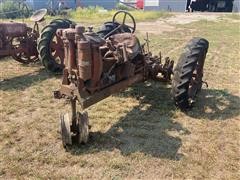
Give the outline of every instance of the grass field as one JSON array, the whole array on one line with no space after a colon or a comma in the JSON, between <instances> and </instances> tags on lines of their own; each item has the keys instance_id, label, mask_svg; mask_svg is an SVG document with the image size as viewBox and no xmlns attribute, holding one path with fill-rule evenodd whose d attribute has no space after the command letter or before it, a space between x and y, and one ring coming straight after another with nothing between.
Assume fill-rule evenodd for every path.
<instances>
[{"instance_id":1,"label":"grass field","mask_svg":"<svg viewBox=\"0 0 240 180\"><path fill-rule=\"evenodd\" d=\"M102 23L110 20L108 19L113 16L116 12L116 10L106 11L104 11L100 8L84 8L82 9L80 8L75 11L71 11L69 14L69 18L74 19L72 20L78 21L84 23L88 23L90 22L96 24ZM144 21L155 20L161 17L167 17L171 16L170 13L159 11L146 11L132 10L131 13L137 21Z\"/></svg>"},{"instance_id":2,"label":"grass field","mask_svg":"<svg viewBox=\"0 0 240 180\"><path fill-rule=\"evenodd\" d=\"M71 19L72 21L80 23L86 25L90 25L99 26L103 24L104 22L111 21L113 16L117 11L116 9L114 10L110 10L106 11L101 7L91 7L87 8L78 8L75 10L69 10L65 11L62 15L58 15L54 16L46 15L45 18L46 22L40 23L40 27L41 29L41 25L47 24L49 22L54 19L61 18ZM137 22L152 21L162 18L171 17L172 15L173 14L167 12L161 11L145 11L135 10L131 9L131 13L134 17ZM0 21L11 21L24 22L30 25L31 25L31 21L30 18L26 18L10 19L4 19L0 18ZM121 19L124 15L118 15L117 20ZM131 20L128 16L125 21L129 21Z\"/></svg>"},{"instance_id":3,"label":"grass field","mask_svg":"<svg viewBox=\"0 0 240 180\"><path fill-rule=\"evenodd\" d=\"M169 56L177 60L186 42L195 36L200 36L209 40L210 46L206 61L204 80L208 81L209 87L203 89L194 108L189 113L184 113L175 108L170 95L170 86L151 81L144 82L129 88L125 91L114 95L91 107L88 110L92 127L90 142L86 145L72 147L66 152L62 146L59 131L59 113L66 112L69 107L65 102L53 99L53 91L59 88L62 78L49 73L44 70L40 63L26 66L20 64L9 58L1 59L0 64L0 93L1 103L0 110L1 114L0 127L0 179L59 179L63 178L76 179L232 179L239 179L240 145L240 65L240 23L238 14L219 17L217 21L201 21L183 25L176 25L176 31L155 35L150 35L151 47L156 54L160 49L163 55ZM145 38L139 32L140 39Z\"/></svg>"}]
</instances>

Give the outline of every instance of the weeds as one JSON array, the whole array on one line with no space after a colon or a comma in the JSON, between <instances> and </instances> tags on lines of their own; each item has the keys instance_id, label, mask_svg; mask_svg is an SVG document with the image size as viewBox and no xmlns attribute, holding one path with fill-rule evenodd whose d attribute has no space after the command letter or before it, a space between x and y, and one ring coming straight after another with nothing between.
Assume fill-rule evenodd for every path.
<instances>
[{"instance_id":1,"label":"weeds","mask_svg":"<svg viewBox=\"0 0 240 180\"><path fill-rule=\"evenodd\" d=\"M99 7L90 7L88 8L77 8L77 10L75 11L71 11L69 15L69 18L75 20L73 21L91 24L96 24L102 23L107 21L111 21L112 20L108 18L111 17L115 14L117 10L112 10L108 11L103 9ZM166 12L156 11L146 11L136 10L132 10L131 13L137 21L144 21L155 20L159 18L162 18L171 16L170 14Z\"/></svg>"}]
</instances>

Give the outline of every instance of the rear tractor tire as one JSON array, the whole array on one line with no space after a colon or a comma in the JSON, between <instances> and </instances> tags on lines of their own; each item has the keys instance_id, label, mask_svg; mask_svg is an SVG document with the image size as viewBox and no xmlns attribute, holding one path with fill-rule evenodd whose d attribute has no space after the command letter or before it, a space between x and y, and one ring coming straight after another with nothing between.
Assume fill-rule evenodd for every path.
<instances>
[{"instance_id":1,"label":"rear tractor tire","mask_svg":"<svg viewBox=\"0 0 240 180\"><path fill-rule=\"evenodd\" d=\"M42 33L41 31L40 37L38 43L38 47L39 58L46 69L52 72L60 72L63 70L64 66L63 62L64 60L64 51L63 44L62 40L58 37L57 38L56 33L57 29L64 29L69 28L71 24L73 24L71 21L63 19L54 19L50 24L43 28Z\"/></svg>"},{"instance_id":2,"label":"rear tractor tire","mask_svg":"<svg viewBox=\"0 0 240 180\"><path fill-rule=\"evenodd\" d=\"M201 90L203 81L202 82L203 74L203 69L205 60L209 45L209 43L206 39L200 38L194 38L185 46L184 51L180 57L178 63L175 68L174 70L174 74L172 82L172 88L171 93L173 97L176 106L182 110L185 111L192 107L192 105L198 92Z\"/></svg>"}]
</instances>

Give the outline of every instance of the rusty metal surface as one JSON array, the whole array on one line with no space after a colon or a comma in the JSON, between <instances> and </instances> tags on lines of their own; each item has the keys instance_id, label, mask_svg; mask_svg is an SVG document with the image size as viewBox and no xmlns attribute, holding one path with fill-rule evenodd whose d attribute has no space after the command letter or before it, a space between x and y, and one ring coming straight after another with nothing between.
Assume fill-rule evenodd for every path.
<instances>
[{"instance_id":1,"label":"rusty metal surface","mask_svg":"<svg viewBox=\"0 0 240 180\"><path fill-rule=\"evenodd\" d=\"M145 43L141 45L138 38L132 33L128 33L119 31L122 26L118 26L105 36L99 35L91 30L93 29L89 27L87 32L84 26L76 25L78 26L66 29L58 30L57 35L63 42L65 58L64 59L64 66L62 82L60 89L54 92L54 97L58 99L64 98L71 102L72 106L72 123L71 130L72 134L78 138L78 144L87 142L88 134L88 118L83 118L82 114L77 116L76 105L77 101L83 110L106 98L115 93L119 92L136 83L144 81L148 79L160 79L167 82L171 82L171 76L173 73L173 68L174 62L167 57L163 60L161 53L157 56L152 55L149 49L149 44L148 35ZM128 14L127 13L125 13L124 20ZM78 121L82 119L86 121Z\"/></svg>"},{"instance_id":2,"label":"rusty metal surface","mask_svg":"<svg viewBox=\"0 0 240 180\"><path fill-rule=\"evenodd\" d=\"M8 22L10 23L0 23L0 56L11 56L16 60L22 63L27 63L34 62L38 60L37 43L37 39L39 35L39 33L40 32L34 31L30 28L24 23Z\"/></svg>"},{"instance_id":3,"label":"rusty metal surface","mask_svg":"<svg viewBox=\"0 0 240 180\"><path fill-rule=\"evenodd\" d=\"M166 81L170 81L174 62L167 58L163 64L161 55L157 56L154 56L149 52L145 50L145 45L141 46L138 39L134 34L128 33L115 34L106 39L99 40L100 36L96 38L96 34L90 30L91 31L86 32L84 27L80 26L77 26L72 28L57 31L58 36L63 40L65 56L64 64L65 66L62 84L60 90L55 92L55 98L66 98L70 99L77 98L83 109L88 107L98 102L114 93L118 92L137 82L150 78L156 79L161 73L161 78Z\"/></svg>"},{"instance_id":4,"label":"rusty metal surface","mask_svg":"<svg viewBox=\"0 0 240 180\"><path fill-rule=\"evenodd\" d=\"M15 37L24 36L27 34L27 29L28 29L26 24L22 23L10 22L5 22L7 23L3 22L5 23L0 23L0 33L4 35L5 36Z\"/></svg>"},{"instance_id":5,"label":"rusty metal surface","mask_svg":"<svg viewBox=\"0 0 240 180\"><path fill-rule=\"evenodd\" d=\"M122 34L118 34L110 36L109 39L111 41L112 45L116 47L120 46L124 46L122 47L125 48L126 54L127 57L124 59L128 58L132 59L136 57L140 52L141 48L140 49L140 44L138 40L135 36L135 35L128 33L120 33Z\"/></svg>"},{"instance_id":6,"label":"rusty metal surface","mask_svg":"<svg viewBox=\"0 0 240 180\"><path fill-rule=\"evenodd\" d=\"M81 105L83 109L85 109L98 102L108 97L113 94L121 91L125 89L131 85L135 83L140 82L144 80L144 78L143 74L138 74L134 76L133 77L126 80L124 80L103 90L95 93L91 96L84 98L80 96L81 97L80 102Z\"/></svg>"}]
</instances>

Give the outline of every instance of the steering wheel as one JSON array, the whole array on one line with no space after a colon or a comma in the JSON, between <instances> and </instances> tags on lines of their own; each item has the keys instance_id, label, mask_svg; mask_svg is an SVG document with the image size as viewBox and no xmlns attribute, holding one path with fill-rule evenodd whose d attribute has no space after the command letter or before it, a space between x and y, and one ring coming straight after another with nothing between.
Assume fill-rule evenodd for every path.
<instances>
[{"instance_id":1,"label":"steering wheel","mask_svg":"<svg viewBox=\"0 0 240 180\"><path fill-rule=\"evenodd\" d=\"M132 34L133 33L134 33L136 29L136 22L134 18L129 12L123 10L119 10L121 11L116 12L113 17L112 22L113 24L117 24L119 23L118 27L117 27L107 34L104 38L106 38L110 36L116 32L116 31L120 30L120 32L127 32L124 29L128 28ZM129 16L131 20L133 25L131 26L126 24L126 18ZM116 21L118 20L116 20L119 15L122 15L123 13L123 18L122 23L118 22Z\"/></svg>"}]
</instances>

